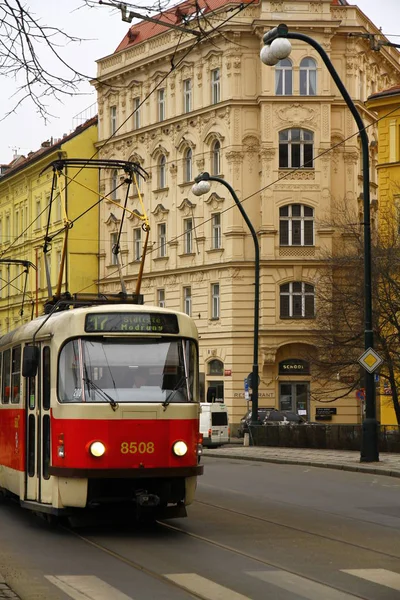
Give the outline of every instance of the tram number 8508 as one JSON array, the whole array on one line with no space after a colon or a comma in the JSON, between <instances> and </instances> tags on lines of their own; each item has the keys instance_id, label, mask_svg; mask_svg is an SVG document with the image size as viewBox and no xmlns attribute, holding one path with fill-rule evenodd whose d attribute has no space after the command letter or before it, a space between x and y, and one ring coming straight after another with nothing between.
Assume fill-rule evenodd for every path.
<instances>
[{"instance_id":1,"label":"tram number 8508","mask_svg":"<svg viewBox=\"0 0 400 600\"><path fill-rule=\"evenodd\" d=\"M154 442L140 442L133 441L129 442L121 442L120 452L123 454L151 454L155 452L155 447Z\"/></svg>"}]
</instances>

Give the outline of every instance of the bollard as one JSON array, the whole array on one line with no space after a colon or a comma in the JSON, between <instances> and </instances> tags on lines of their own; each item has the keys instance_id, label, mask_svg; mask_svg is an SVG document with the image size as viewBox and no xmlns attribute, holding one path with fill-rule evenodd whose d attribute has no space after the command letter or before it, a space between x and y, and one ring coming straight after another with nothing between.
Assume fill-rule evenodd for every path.
<instances>
[{"instance_id":1,"label":"bollard","mask_svg":"<svg viewBox=\"0 0 400 600\"><path fill-rule=\"evenodd\" d=\"M243 445L248 447L250 445L249 442L249 433L244 433L244 443Z\"/></svg>"}]
</instances>

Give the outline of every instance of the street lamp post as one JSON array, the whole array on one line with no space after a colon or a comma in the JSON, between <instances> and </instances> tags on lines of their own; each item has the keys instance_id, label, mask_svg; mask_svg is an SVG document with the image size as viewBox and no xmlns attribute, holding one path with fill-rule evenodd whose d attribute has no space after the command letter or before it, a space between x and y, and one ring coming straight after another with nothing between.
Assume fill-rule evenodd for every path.
<instances>
[{"instance_id":1,"label":"street lamp post","mask_svg":"<svg viewBox=\"0 0 400 600\"><path fill-rule=\"evenodd\" d=\"M365 349L373 348L372 309L372 281L371 248L370 201L369 160L368 138L364 124L357 109L327 54L318 42L309 36L299 33L290 32L285 24L280 25L264 34L263 40L265 45L261 50L260 57L263 62L268 65L273 65L283 58L287 58L291 50L289 39L296 39L308 43L318 52L342 95L356 122L360 136L362 148L363 182L364 268L364 293L365 297L364 336ZM378 423L376 417L376 407L374 374L365 371L365 417L362 428L362 438L360 462L370 462L379 461L378 442Z\"/></svg>"},{"instance_id":2,"label":"street lamp post","mask_svg":"<svg viewBox=\"0 0 400 600\"><path fill-rule=\"evenodd\" d=\"M252 378L251 384L252 390L252 412L251 423L255 425L258 423L259 378L258 355L259 321L259 292L260 270L260 256L258 238L253 226L234 190L230 184L220 177L212 176L205 171L195 178L195 183L192 190L195 195L201 195L207 193L210 189L209 181L214 181L223 185L229 190L247 225L250 230L253 239L255 251L255 284L254 307L254 338L253 355Z\"/></svg>"}]
</instances>

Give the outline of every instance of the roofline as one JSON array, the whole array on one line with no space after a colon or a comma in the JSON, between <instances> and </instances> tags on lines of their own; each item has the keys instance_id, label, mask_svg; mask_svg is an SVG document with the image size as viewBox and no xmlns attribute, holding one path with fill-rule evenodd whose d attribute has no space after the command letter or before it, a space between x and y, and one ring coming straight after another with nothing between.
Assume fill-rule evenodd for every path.
<instances>
[{"instance_id":1,"label":"roofline","mask_svg":"<svg viewBox=\"0 0 400 600\"><path fill-rule=\"evenodd\" d=\"M391 97L398 96L400 95L400 86L399 86L394 90L389 88L388 90L384 90L371 95L367 98L367 102L373 101L374 100L383 99L387 97Z\"/></svg>"},{"instance_id":2,"label":"roofline","mask_svg":"<svg viewBox=\"0 0 400 600\"><path fill-rule=\"evenodd\" d=\"M7 172L7 170L0 178L0 185L6 179L10 178L24 169L35 164L45 157L56 151L61 149L62 145L80 134L89 128L98 123L98 117L97 115L86 121L83 125L79 125L72 133L62 139L57 143L53 145L37 156L34 156L30 159L26 159L22 164ZM39 152L40 148L34 152Z\"/></svg>"}]
</instances>

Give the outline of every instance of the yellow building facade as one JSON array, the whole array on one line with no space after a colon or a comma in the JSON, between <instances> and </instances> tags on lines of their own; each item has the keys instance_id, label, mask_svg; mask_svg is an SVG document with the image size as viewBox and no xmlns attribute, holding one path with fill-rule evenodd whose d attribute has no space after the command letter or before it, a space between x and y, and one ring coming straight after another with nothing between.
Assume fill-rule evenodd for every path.
<instances>
[{"instance_id":1,"label":"yellow building facade","mask_svg":"<svg viewBox=\"0 0 400 600\"><path fill-rule=\"evenodd\" d=\"M379 193L378 197L380 220L380 234L384 234L389 225L398 227L400 211L400 110L399 106L400 96L400 86L396 85L369 96L367 104L368 108L376 112L378 121L377 125L378 139L378 161L377 165ZM380 420L382 425L398 425L393 405L390 388L381 384L379 388L380 394L379 400L380 412Z\"/></svg>"},{"instance_id":2,"label":"yellow building facade","mask_svg":"<svg viewBox=\"0 0 400 600\"><path fill-rule=\"evenodd\" d=\"M311 46L293 40L291 57L271 68L262 64L259 57L264 32L281 23L314 37L328 53L367 126L373 122L374 115L364 104L370 94L393 84L400 76L398 53L390 47L374 53L364 37L349 37L349 32L380 32L357 7L331 0L291 2L265 0L247 7L234 19L221 25L239 6L234 2L209 2L206 28L221 26L220 31L191 48L194 37L144 22L134 25L115 53L98 61L99 143L99 156L137 161L150 175L141 187L145 209L150 219L151 231L142 291L146 302L191 313L200 331L202 398L224 398L234 430L247 407L243 380L253 368L254 244L243 218L226 189L214 183L208 195L198 198L191 193L194 177L204 170L224 178L233 186L258 235L261 257L259 362L260 368L259 405L296 411L314 422L322 405L313 396L312 365L308 358L313 350L310 332L318 306L317 274L325 253L333 248L334 232L329 223L336 206L345 203L361 209L362 180L360 150L355 123L323 62ZM100 210L100 290L114 292L121 289L111 251L123 213L106 200ZM135 290L144 236L134 211L142 212L138 196L134 192L127 201L131 213L125 220L121 242L121 259L128 290ZM331 404L331 423L358 423L363 416L355 393ZM110 172L101 179L102 192L123 198L123 193L111 193L121 174ZM371 199L377 197L375 144L371 144ZM182 14L175 7L167 17L179 25ZM370 141L376 141L376 130L369 128Z\"/></svg>"},{"instance_id":3,"label":"yellow building facade","mask_svg":"<svg viewBox=\"0 0 400 600\"><path fill-rule=\"evenodd\" d=\"M98 206L79 219L79 215L98 200L98 170L70 168L64 169L53 195L53 199L49 221L49 208L53 175L52 168L45 168L58 158L89 158L94 155L97 138L97 116L77 128L74 132L60 140L44 142L38 152L32 152L26 157L18 157L4 170L0 180L0 333L3 334L29 321L32 317L43 314L43 306L49 296L44 259L44 240L49 222L48 233L49 241L47 253L51 284L51 295L56 291L63 248L65 219L75 221L68 234L66 266L64 270L61 292L97 292L95 281L98 277ZM23 306L23 294L25 286L25 266L11 261L26 261L30 263L26 286L26 293Z\"/></svg>"}]
</instances>

